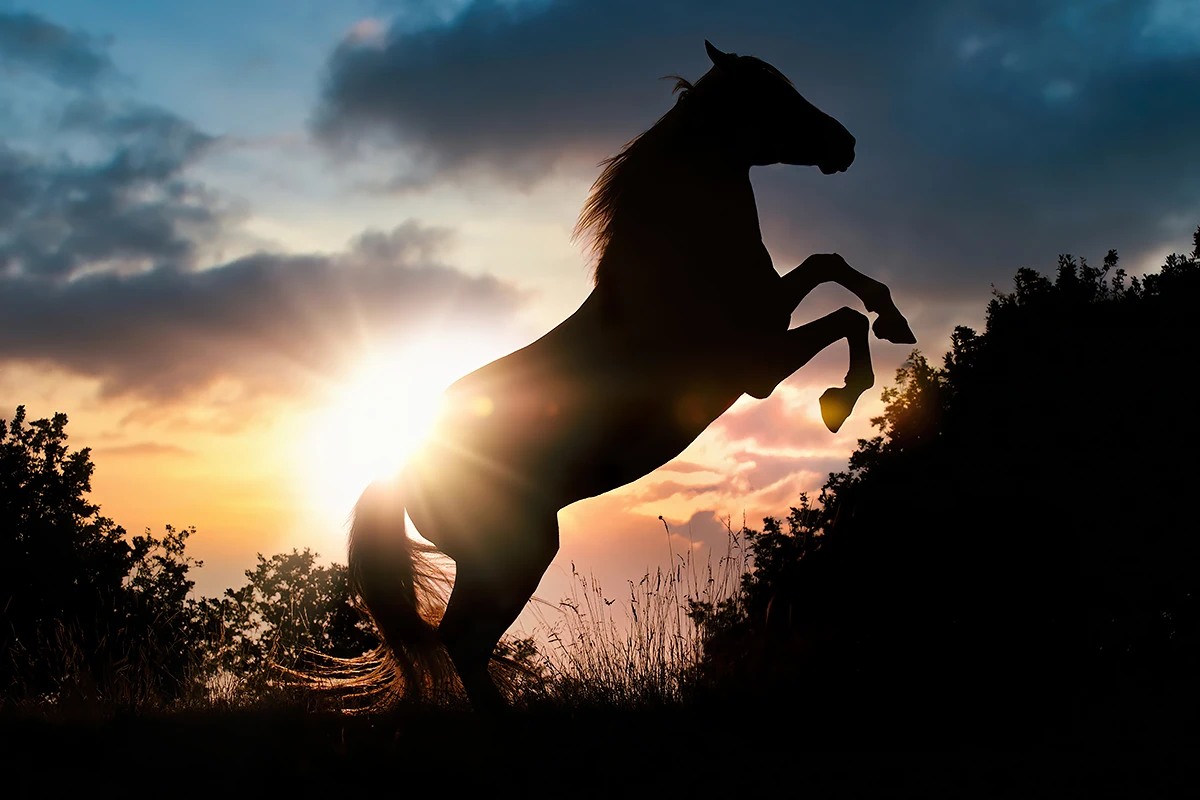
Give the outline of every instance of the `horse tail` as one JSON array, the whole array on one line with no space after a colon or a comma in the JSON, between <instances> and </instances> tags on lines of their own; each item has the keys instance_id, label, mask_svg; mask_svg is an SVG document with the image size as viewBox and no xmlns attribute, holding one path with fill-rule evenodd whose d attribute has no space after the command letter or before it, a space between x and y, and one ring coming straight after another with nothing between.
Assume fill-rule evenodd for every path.
<instances>
[{"instance_id":1,"label":"horse tail","mask_svg":"<svg viewBox=\"0 0 1200 800\"><path fill-rule=\"evenodd\" d=\"M443 569L432 558L440 552L434 546L415 541L406 534L403 480L373 482L364 492L353 510L348 549L348 574L350 594L373 623L381 641L376 649L357 658L341 660L342 686L359 689L358 695L373 697L372 707L383 708L403 699L419 699L431 688L444 685L450 663L435 628L445 607L445 590L450 581Z\"/></svg>"}]
</instances>

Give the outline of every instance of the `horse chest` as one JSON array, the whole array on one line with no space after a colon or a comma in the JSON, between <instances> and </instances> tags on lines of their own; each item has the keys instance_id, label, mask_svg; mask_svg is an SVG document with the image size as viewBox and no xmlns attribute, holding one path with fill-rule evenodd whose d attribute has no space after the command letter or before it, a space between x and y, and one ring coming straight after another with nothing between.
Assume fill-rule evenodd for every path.
<instances>
[{"instance_id":1,"label":"horse chest","mask_svg":"<svg viewBox=\"0 0 1200 800\"><path fill-rule=\"evenodd\" d=\"M791 309L784 309L779 301L781 278L775 270L769 255L761 241L750 241L737 248L714 247L706 252L696 254L696 280L689 291L685 302L696 312L695 316L700 324L725 337L737 335L737 331L773 331L787 329Z\"/></svg>"}]
</instances>

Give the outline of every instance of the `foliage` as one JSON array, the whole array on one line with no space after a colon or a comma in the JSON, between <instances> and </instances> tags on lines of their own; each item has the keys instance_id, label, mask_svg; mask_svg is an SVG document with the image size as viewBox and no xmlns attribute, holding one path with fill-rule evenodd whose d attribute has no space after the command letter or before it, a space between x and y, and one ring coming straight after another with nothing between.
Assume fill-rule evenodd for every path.
<instances>
[{"instance_id":1,"label":"foliage","mask_svg":"<svg viewBox=\"0 0 1200 800\"><path fill-rule=\"evenodd\" d=\"M11 422L0 421L0 670L0 692L10 701L42 698L57 703L67 696L128 706L159 705L194 699L247 703L286 690L288 670L308 670L323 657L356 657L379 643L371 623L354 605L344 564L321 565L310 549L257 557L256 567L245 572L247 583L216 598L192 598L191 570L203 566L185 551L194 529L165 528L163 535L129 535L87 499L94 467L88 448L68 450L65 414L27 423L24 407L18 407ZM539 656L530 638L503 640L496 655L525 676L540 675Z\"/></svg>"},{"instance_id":2,"label":"foliage","mask_svg":"<svg viewBox=\"0 0 1200 800\"><path fill-rule=\"evenodd\" d=\"M222 676L235 685L261 690L265 684L280 677L278 669L299 670L312 666L314 656L355 657L375 647L378 640L368 621L353 606L349 591L347 570L342 564L318 565L318 555L307 549L268 557L258 554L255 569L244 572L249 582L239 589L227 589L221 598L202 598L194 603L194 616L203 648L199 654L205 676L210 680Z\"/></svg>"},{"instance_id":3,"label":"foliage","mask_svg":"<svg viewBox=\"0 0 1200 800\"><path fill-rule=\"evenodd\" d=\"M964 713L1001 731L1068 716L1077 698L1146 676L1194 681L1200 664L1200 558L1189 513L1194 454L1178 436L1185 425L1192 305L1200 293L1200 229L1191 256L1171 255L1158 273L1132 278L1119 268L1115 250L1097 268L1064 254L1053 281L1029 269L1017 270L1012 293L993 292L983 334L959 326L939 369L915 350L883 394L886 410L873 422L881 434L859 442L846 471L829 476L818 509L794 509L785 532L778 520L766 519L763 532L745 531L755 564L743 585L745 617L732 627L736 635L710 650L708 670L715 674L739 665L761 685L765 665L749 657L769 639L773 660L790 659L787 676L826 687L819 703L806 696L805 711L838 719L867 703L875 714L931 726L964 724ZM776 699L787 687L762 685Z\"/></svg>"},{"instance_id":4,"label":"foliage","mask_svg":"<svg viewBox=\"0 0 1200 800\"><path fill-rule=\"evenodd\" d=\"M799 564L820 546L820 528L822 521L822 508L812 506L806 494L801 494L800 507L792 507L784 521L770 517L764 518L762 532L744 527L743 535L753 556L753 571L743 574L741 586L745 611L751 617L769 618L776 587L787 584L793 580L793 573Z\"/></svg>"},{"instance_id":5,"label":"foliage","mask_svg":"<svg viewBox=\"0 0 1200 800\"><path fill-rule=\"evenodd\" d=\"M143 690L172 696L181 690L188 659L186 597L193 584L188 578L189 568L200 565L183 554L189 531L168 527L160 539L149 532L131 537L85 498L94 468L88 448L68 451L65 414L27 423L23 405L9 422L0 420L0 654L0 687L18 687L33 696L69 689L87 693L110 689L123 673L137 672Z\"/></svg>"}]
</instances>

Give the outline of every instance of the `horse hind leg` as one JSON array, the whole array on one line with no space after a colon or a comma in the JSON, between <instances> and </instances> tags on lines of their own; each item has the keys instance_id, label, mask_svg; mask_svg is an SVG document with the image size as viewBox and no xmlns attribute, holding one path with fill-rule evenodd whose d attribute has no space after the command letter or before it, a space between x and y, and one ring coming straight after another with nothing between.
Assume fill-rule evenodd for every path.
<instances>
[{"instance_id":1,"label":"horse hind leg","mask_svg":"<svg viewBox=\"0 0 1200 800\"><path fill-rule=\"evenodd\" d=\"M484 551L457 560L455 584L437 632L458 674L471 705L484 712L507 708L508 702L493 680L489 668L496 645L530 599L558 549L558 531L556 515L552 511L548 518L507 519L504 526L514 533L491 540L497 543Z\"/></svg>"}]
</instances>

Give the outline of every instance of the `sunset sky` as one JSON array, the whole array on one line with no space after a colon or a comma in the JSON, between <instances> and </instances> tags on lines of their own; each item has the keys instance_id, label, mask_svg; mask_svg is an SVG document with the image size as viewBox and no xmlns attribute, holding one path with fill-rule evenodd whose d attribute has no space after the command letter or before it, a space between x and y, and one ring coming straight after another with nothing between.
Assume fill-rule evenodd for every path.
<instances>
[{"instance_id":1,"label":"sunset sky","mask_svg":"<svg viewBox=\"0 0 1200 800\"><path fill-rule=\"evenodd\" d=\"M845 175L782 165L753 171L765 242L781 272L815 252L839 251L855 267L890 284L928 356L940 358L954 324L981 325L992 284L1004 290L1021 265L1050 271L1062 251L1099 259L1112 247L1134 275L1187 248L1200 213L1200 0L1011 0L1007 2L571 0L217 0L187 4L128 0L0 2L0 419L24 403L32 419L65 411L73 445L94 448L93 500L126 529L197 526L188 548L206 564L194 577L203 595L239 584L255 556L306 546L344 562L345 517L362 487L391 462L449 381L538 337L576 309L590 290L587 258L569 235L600 161L654 122L674 102L668 73L696 80L710 67L702 41L775 64L817 106L840 120L858 138L857 159ZM845 346L827 352L764 401L743 399L675 462L630 486L561 511L562 549L538 593L554 601L565 591L571 564L597 575L610 594L687 547L724 546L723 520L779 515L844 464L908 349L872 340L877 384L837 436L822 427L816 398L846 372ZM822 288L796 313L797 323L852 300L842 289ZM677 534L669 544L659 514Z\"/></svg>"}]
</instances>

